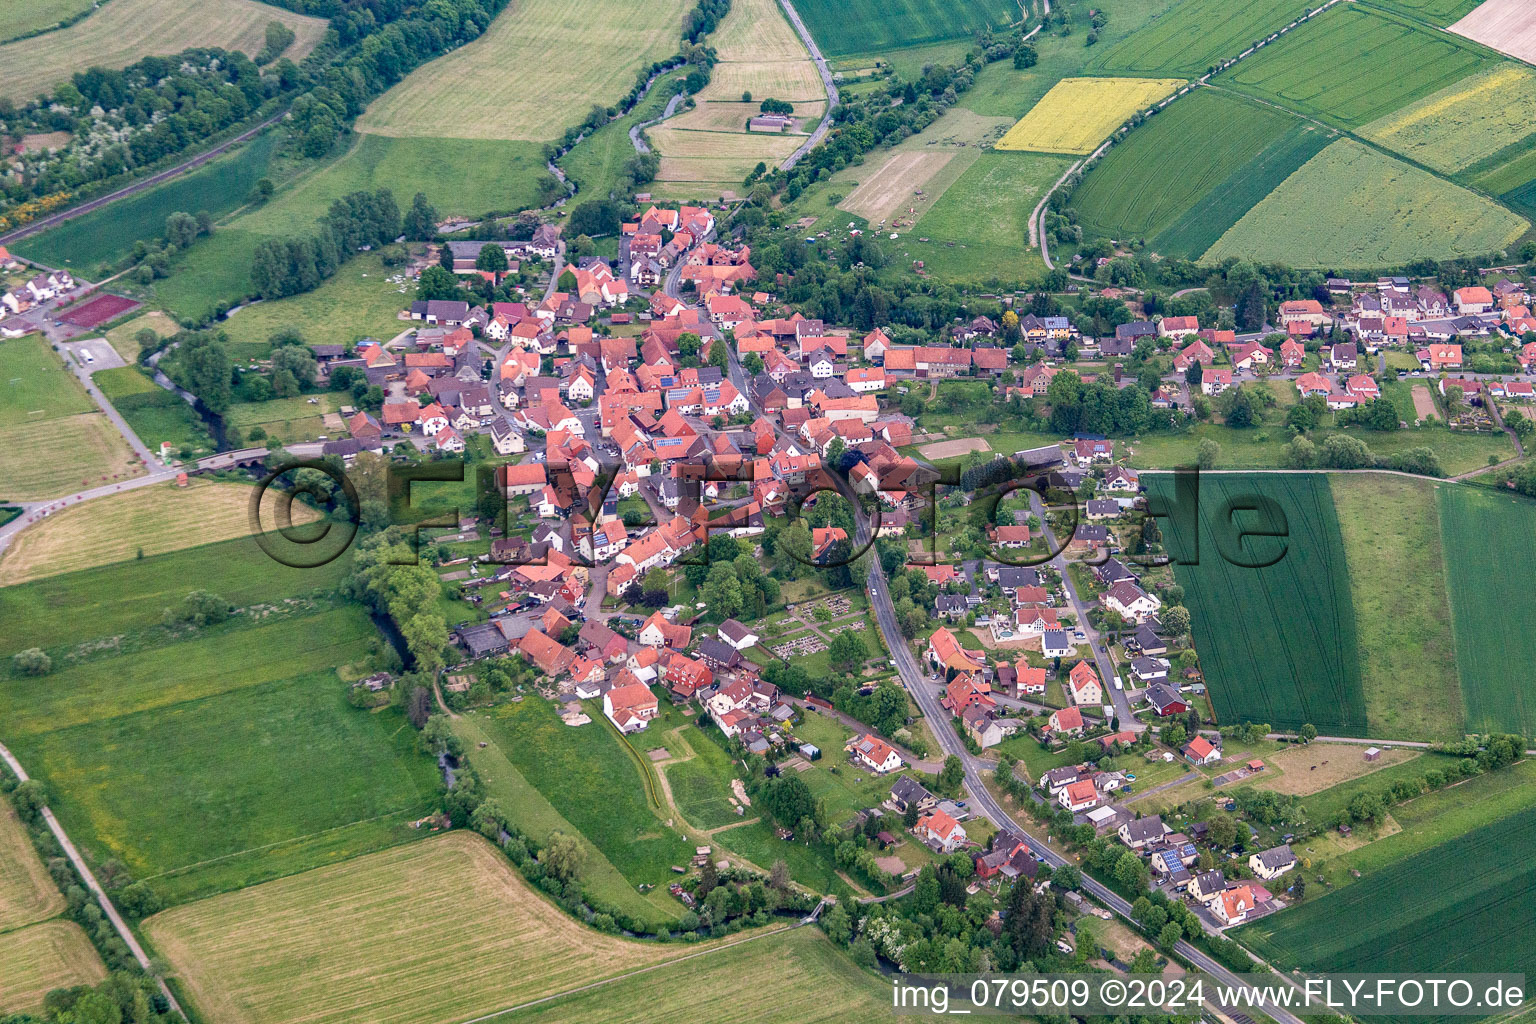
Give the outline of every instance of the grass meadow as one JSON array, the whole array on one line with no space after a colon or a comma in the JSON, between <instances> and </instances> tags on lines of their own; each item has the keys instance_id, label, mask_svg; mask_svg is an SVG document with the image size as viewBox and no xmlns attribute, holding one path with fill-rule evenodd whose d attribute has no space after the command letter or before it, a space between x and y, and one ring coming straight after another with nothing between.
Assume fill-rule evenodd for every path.
<instances>
[{"instance_id":1,"label":"grass meadow","mask_svg":"<svg viewBox=\"0 0 1536 1024\"><path fill-rule=\"evenodd\" d=\"M638 1024L666 1024L695 1017L702 1006L730 1008L726 1018L734 1024L775 1024L781 1020L804 1024L870 1024L903 1020L892 1011L889 987L873 975L860 970L816 929L807 928L754 940L683 964L670 964L653 971L510 1013L503 1018L508 1024L604 1024L620 1019Z\"/></svg>"},{"instance_id":2,"label":"grass meadow","mask_svg":"<svg viewBox=\"0 0 1536 1024\"><path fill-rule=\"evenodd\" d=\"M142 471L124 439L90 399L79 382L40 334L0 342L0 459L0 499L15 501L40 500L71 493L83 488L139 475Z\"/></svg>"},{"instance_id":3,"label":"grass meadow","mask_svg":"<svg viewBox=\"0 0 1536 1024\"><path fill-rule=\"evenodd\" d=\"M659 801L652 799L651 769L632 753L595 704L588 706L593 723L575 729L563 725L549 701L531 699L495 707L476 716L480 729L494 742L522 776L546 798L559 814L593 843L632 886L647 883L664 887L673 877L670 865L687 863L693 849L680 832L663 824L666 816Z\"/></svg>"},{"instance_id":4,"label":"grass meadow","mask_svg":"<svg viewBox=\"0 0 1536 1024\"><path fill-rule=\"evenodd\" d=\"M1351 3L1325 12L1219 76L1216 81L1339 127L1351 128L1366 124L1495 64L1480 48L1449 35Z\"/></svg>"},{"instance_id":5,"label":"grass meadow","mask_svg":"<svg viewBox=\"0 0 1536 1024\"><path fill-rule=\"evenodd\" d=\"M1536 875L1530 854L1536 853L1536 818L1519 812L1378 871L1349 886L1239 929L1237 937L1279 968L1352 972L1391 971L1405 973L1470 971L1527 972L1536 966L1536 947L1517 939L1536 925Z\"/></svg>"},{"instance_id":6,"label":"grass meadow","mask_svg":"<svg viewBox=\"0 0 1536 1024\"><path fill-rule=\"evenodd\" d=\"M9 16L5 27L0 30L0 43L58 26L60 22L77 17L94 6L94 0L29 0L16 5L16 9L7 12Z\"/></svg>"},{"instance_id":7,"label":"grass meadow","mask_svg":"<svg viewBox=\"0 0 1536 1024\"><path fill-rule=\"evenodd\" d=\"M437 799L435 769L416 749L414 732L398 712L367 713L350 707L334 668L363 658L375 633L366 615L351 607L261 626L227 629L131 654L85 662L54 672L49 681L70 687L61 691L18 680L6 684L16 710L4 736L24 764L51 787L53 808L75 839L102 857L117 856L139 877L151 880L171 903L244 885L419 836L405 824L430 810Z\"/></svg>"},{"instance_id":8,"label":"grass meadow","mask_svg":"<svg viewBox=\"0 0 1536 1024\"><path fill-rule=\"evenodd\" d=\"M1106 49L1090 61L1090 68L1097 74L1193 78L1203 74L1221 60L1236 56L1257 40L1293 21L1313 6L1304 0L1184 0L1142 30Z\"/></svg>"},{"instance_id":9,"label":"grass meadow","mask_svg":"<svg viewBox=\"0 0 1536 1024\"><path fill-rule=\"evenodd\" d=\"M996 143L995 149L1006 151L1027 151L1084 155L1090 153L1109 135L1132 115L1164 98L1183 84L1181 79L1132 78L1069 78L1059 82Z\"/></svg>"},{"instance_id":10,"label":"grass meadow","mask_svg":"<svg viewBox=\"0 0 1536 1024\"><path fill-rule=\"evenodd\" d=\"M101 263L115 262L128 254L135 242L164 237L166 217L175 212L209 212L217 219L241 207L267 170L279 136L270 130L196 170L120 200L105 208L74 218L15 245L18 252L49 265L74 267L79 274ZM200 249L210 244L210 239L200 240L184 258L195 259Z\"/></svg>"},{"instance_id":11,"label":"grass meadow","mask_svg":"<svg viewBox=\"0 0 1536 1024\"><path fill-rule=\"evenodd\" d=\"M21 531L0 556L0 572L10 585L115 563L251 535L249 510L254 488L240 484L197 480L184 489L168 483L93 500L67 508ZM294 504L291 517L295 524L317 520L320 515L308 506Z\"/></svg>"},{"instance_id":12,"label":"grass meadow","mask_svg":"<svg viewBox=\"0 0 1536 1024\"><path fill-rule=\"evenodd\" d=\"M1028 220L1039 199L1073 163L1070 157L1040 154L984 152L947 188L937 202L905 233L913 258L922 259L931 272L946 279L979 282L993 277L1026 280L1042 265L1037 250L1029 248Z\"/></svg>"},{"instance_id":13,"label":"grass meadow","mask_svg":"<svg viewBox=\"0 0 1536 1024\"><path fill-rule=\"evenodd\" d=\"M345 344L369 337L386 342L405 327L396 317L415 297L415 287L387 280L398 271L384 267L378 255L367 253L359 255L338 269L335 275L310 292L281 299L258 302L244 306L218 325L235 345L252 352L268 350L268 339L281 328L297 328L310 344Z\"/></svg>"},{"instance_id":14,"label":"grass meadow","mask_svg":"<svg viewBox=\"0 0 1536 1024\"><path fill-rule=\"evenodd\" d=\"M1448 741L1461 738L1465 727L1446 589L1447 575L1443 556L1437 492L1460 488L1396 476L1335 474L1328 479L1344 544L1359 643L1359 658L1369 736Z\"/></svg>"},{"instance_id":15,"label":"grass meadow","mask_svg":"<svg viewBox=\"0 0 1536 1024\"><path fill-rule=\"evenodd\" d=\"M350 397L334 392L321 393L257 402L233 404L225 413L225 424L247 433L254 427L261 427L270 438L276 438L286 444L314 439L322 435L334 436L346 434L344 429L328 430L323 421L323 415L335 412ZM319 399L312 405L311 399Z\"/></svg>"},{"instance_id":16,"label":"grass meadow","mask_svg":"<svg viewBox=\"0 0 1536 1024\"><path fill-rule=\"evenodd\" d=\"M161 338L172 336L180 330L180 326L161 311L150 311L107 331L105 336L114 349L126 363L135 363L141 348L134 336L141 330L151 329Z\"/></svg>"},{"instance_id":17,"label":"grass meadow","mask_svg":"<svg viewBox=\"0 0 1536 1024\"><path fill-rule=\"evenodd\" d=\"M240 539L158 555L0 588L0 621L7 623L0 635L0 656L7 657L21 649L37 646L56 654L80 643L101 640L159 627L162 610L195 588L211 590L240 607L336 588L351 570L351 558L347 554L314 569L291 568L273 561L253 540Z\"/></svg>"},{"instance_id":18,"label":"grass meadow","mask_svg":"<svg viewBox=\"0 0 1536 1024\"><path fill-rule=\"evenodd\" d=\"M92 379L142 442L154 452L162 442L169 442L178 449L189 447L196 453L212 453L215 445L204 423L194 410L178 395L159 387L148 375L135 365L97 372Z\"/></svg>"},{"instance_id":19,"label":"grass meadow","mask_svg":"<svg viewBox=\"0 0 1536 1024\"><path fill-rule=\"evenodd\" d=\"M1214 263L1228 256L1307 267L1363 268L1400 265L1417 258L1480 255L1504 249L1528 231L1531 223L1485 198L1348 139L1338 140L1311 159L1221 236L1202 259Z\"/></svg>"},{"instance_id":20,"label":"grass meadow","mask_svg":"<svg viewBox=\"0 0 1536 1024\"><path fill-rule=\"evenodd\" d=\"M1326 477L1319 475L1225 475L1201 480L1198 511L1178 508L1164 530L1178 583L1185 588L1195 642L1219 723L1266 722L1279 729L1293 729L1310 722L1325 734L1361 734L1367 724L1345 550ZM1263 513L1243 511L1257 502L1273 502L1284 516L1285 540L1259 537L1239 541L1228 524L1237 521L1251 530L1282 525ZM1148 493L1173 501L1173 477L1159 474L1148 478Z\"/></svg>"},{"instance_id":21,"label":"grass meadow","mask_svg":"<svg viewBox=\"0 0 1536 1024\"><path fill-rule=\"evenodd\" d=\"M358 131L382 136L542 142L558 138L567 127L580 121L595 103L615 103L625 94L641 67L676 53L686 0L638 4L615 0L601 0L586 7L578 19L561 0L532 0L506 8L478 39L416 70L373 103L357 122ZM516 73L525 66L537 66L537 74Z\"/></svg>"},{"instance_id":22,"label":"grass meadow","mask_svg":"<svg viewBox=\"0 0 1536 1024\"><path fill-rule=\"evenodd\" d=\"M1440 531L1444 546L1450 604L1456 639L1456 659L1466 711L1466 727L1469 732L1508 731L1528 734L1536 730L1536 681L1528 671L1510 669L1525 663L1536 633L1536 616L1531 607L1523 571L1536 523L1536 505L1516 495L1463 486L1439 488Z\"/></svg>"},{"instance_id":23,"label":"grass meadow","mask_svg":"<svg viewBox=\"0 0 1536 1024\"><path fill-rule=\"evenodd\" d=\"M937 0L896 0L882 4L879 0L810 0L795 7L823 53L828 56L868 53L958 39L969 40L976 32L989 28L997 33L1018 21L1019 6L1006 0L958 0L948 3Z\"/></svg>"},{"instance_id":24,"label":"grass meadow","mask_svg":"<svg viewBox=\"0 0 1536 1024\"><path fill-rule=\"evenodd\" d=\"M646 96L626 115L600 128L583 139L560 160L561 168L583 193L590 197L602 198L618 192L623 167L637 155L628 134L631 127L655 119L662 114L670 98L676 94L687 74L685 68L664 75L654 83Z\"/></svg>"},{"instance_id":25,"label":"grass meadow","mask_svg":"<svg viewBox=\"0 0 1536 1024\"><path fill-rule=\"evenodd\" d=\"M296 40L284 55L298 61L318 44L327 28L327 21L251 0L199 0L194 18L183 4L168 4L160 0L112 0L93 14L68 28L0 46L0 91L20 103L93 66L124 67L148 55L171 55L191 47L219 47L255 55L264 46L266 25L276 19L295 31Z\"/></svg>"},{"instance_id":26,"label":"grass meadow","mask_svg":"<svg viewBox=\"0 0 1536 1024\"><path fill-rule=\"evenodd\" d=\"M582 986L595 980L682 956L682 947L630 941L591 930L557 909L524 882L506 859L476 833L456 832L169 910L145 921L143 929L157 953L167 958L196 1005L207 1018L237 1024L342 1024L359 1020L419 1024L448 1024Z\"/></svg>"},{"instance_id":27,"label":"grass meadow","mask_svg":"<svg viewBox=\"0 0 1536 1024\"><path fill-rule=\"evenodd\" d=\"M106 977L107 972L91 942L79 925L67 920L52 920L0 934L0 977L5 981L0 987L0 1013L41 1011L47 994L54 989L96 984Z\"/></svg>"}]
</instances>

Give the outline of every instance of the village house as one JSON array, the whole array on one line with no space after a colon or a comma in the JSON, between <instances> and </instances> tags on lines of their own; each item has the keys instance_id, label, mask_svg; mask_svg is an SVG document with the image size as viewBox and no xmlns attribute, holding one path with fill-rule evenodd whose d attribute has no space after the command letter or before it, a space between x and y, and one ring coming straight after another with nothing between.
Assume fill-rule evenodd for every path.
<instances>
[{"instance_id":1,"label":"village house","mask_svg":"<svg viewBox=\"0 0 1536 1024\"><path fill-rule=\"evenodd\" d=\"M658 700L648 687L637 682L611 688L603 696L603 712L623 734L644 730L649 721L657 716L659 709Z\"/></svg>"},{"instance_id":2,"label":"village house","mask_svg":"<svg viewBox=\"0 0 1536 1024\"><path fill-rule=\"evenodd\" d=\"M1219 749L1215 748L1204 736L1197 736L1185 745L1181 751L1185 760L1190 764L1198 766L1218 763L1222 756Z\"/></svg>"},{"instance_id":3,"label":"village house","mask_svg":"<svg viewBox=\"0 0 1536 1024\"><path fill-rule=\"evenodd\" d=\"M1256 902L1251 886L1241 885L1222 890L1209 904L1209 908L1217 919L1225 926L1232 926L1243 923L1255 908Z\"/></svg>"},{"instance_id":4,"label":"village house","mask_svg":"<svg viewBox=\"0 0 1536 1024\"><path fill-rule=\"evenodd\" d=\"M959 822L941 809L936 809L919 818L913 833L939 852L947 854L954 852L964 846L968 840L966 832Z\"/></svg>"},{"instance_id":5,"label":"village house","mask_svg":"<svg viewBox=\"0 0 1536 1024\"><path fill-rule=\"evenodd\" d=\"M1248 859L1249 867L1257 877L1269 881L1282 875L1296 867L1297 859L1288 844L1252 854Z\"/></svg>"},{"instance_id":6,"label":"village house","mask_svg":"<svg viewBox=\"0 0 1536 1024\"><path fill-rule=\"evenodd\" d=\"M937 804L937 798L917 781L909 776L896 779L890 790L890 803L899 813L905 813L909 807L915 808L921 812L928 811Z\"/></svg>"},{"instance_id":7,"label":"village house","mask_svg":"<svg viewBox=\"0 0 1536 1024\"><path fill-rule=\"evenodd\" d=\"M898 752L888 743L870 733L851 738L846 748L855 760L877 774L881 774L900 770L904 763Z\"/></svg>"},{"instance_id":8,"label":"village house","mask_svg":"<svg viewBox=\"0 0 1536 1024\"><path fill-rule=\"evenodd\" d=\"M1063 786L1057 794L1057 802L1064 808L1074 814L1089 810L1098 805L1101 798L1099 792L1091 780L1079 780Z\"/></svg>"},{"instance_id":9,"label":"village house","mask_svg":"<svg viewBox=\"0 0 1536 1024\"><path fill-rule=\"evenodd\" d=\"M1070 672L1067 683L1067 697L1076 706L1095 706L1103 704L1103 692L1101 680L1092 665L1087 661L1079 661Z\"/></svg>"},{"instance_id":10,"label":"village house","mask_svg":"<svg viewBox=\"0 0 1536 1024\"><path fill-rule=\"evenodd\" d=\"M1187 887L1186 894L1202 904L1208 904L1227 888L1227 881L1222 871L1218 870L1212 870L1196 874Z\"/></svg>"},{"instance_id":11,"label":"village house","mask_svg":"<svg viewBox=\"0 0 1536 1024\"><path fill-rule=\"evenodd\" d=\"M1161 843L1169 831L1159 815L1136 819L1121 824L1117 832L1121 842L1134 851L1140 851Z\"/></svg>"}]
</instances>

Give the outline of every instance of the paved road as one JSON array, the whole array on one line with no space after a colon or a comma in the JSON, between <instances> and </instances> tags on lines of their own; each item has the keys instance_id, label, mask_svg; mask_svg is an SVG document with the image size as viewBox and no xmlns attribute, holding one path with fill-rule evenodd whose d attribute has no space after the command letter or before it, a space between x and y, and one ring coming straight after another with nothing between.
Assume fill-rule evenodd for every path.
<instances>
[{"instance_id":1,"label":"paved road","mask_svg":"<svg viewBox=\"0 0 1536 1024\"><path fill-rule=\"evenodd\" d=\"M176 1012L184 1015L179 1004L153 966L148 956L116 909L95 876L50 809L45 806L41 811L42 817L89 890L96 898L104 913L143 970L154 977L162 993ZM20 782L29 781L29 775L8 749L0 744L0 759L4 760Z\"/></svg>"},{"instance_id":2,"label":"paved road","mask_svg":"<svg viewBox=\"0 0 1536 1024\"><path fill-rule=\"evenodd\" d=\"M123 198L132 195L196 168L220 155L232 147L249 139L284 116L279 112L245 132L182 163L113 192L60 212L37 220L0 236L0 244L13 243L55 225L83 215Z\"/></svg>"},{"instance_id":3,"label":"paved road","mask_svg":"<svg viewBox=\"0 0 1536 1024\"><path fill-rule=\"evenodd\" d=\"M780 0L781 6L803 42L817 67L827 94L828 108L821 121L809 137L780 164L781 169L788 170L794 167L801 158L825 138L832 124L832 109L838 105L839 96L834 77L813 38L804 25L790 0Z\"/></svg>"},{"instance_id":4,"label":"paved road","mask_svg":"<svg viewBox=\"0 0 1536 1024\"><path fill-rule=\"evenodd\" d=\"M1086 635L1103 688L1114 704L1120 729L1139 732L1147 726L1134 717L1125 690L1114 687L1113 682L1116 674L1106 652L1101 636L1088 620L1087 608L1078 594L1068 570L1063 547L1049 563L1058 573L1078 621L1078 627ZM1032 512L1039 519L1048 549L1055 550L1060 546L1047 520L1045 507L1038 492L1030 491L1029 496Z\"/></svg>"}]
</instances>

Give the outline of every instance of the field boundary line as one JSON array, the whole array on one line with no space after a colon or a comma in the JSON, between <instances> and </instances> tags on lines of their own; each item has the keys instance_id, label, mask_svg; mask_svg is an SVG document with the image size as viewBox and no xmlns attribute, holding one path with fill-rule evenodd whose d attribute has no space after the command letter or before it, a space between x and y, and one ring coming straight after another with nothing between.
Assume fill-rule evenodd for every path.
<instances>
[{"instance_id":1,"label":"field boundary line","mask_svg":"<svg viewBox=\"0 0 1536 1024\"><path fill-rule=\"evenodd\" d=\"M139 880L143 881L176 876L203 867L234 858L288 844L302 842L333 832L384 819L401 813L406 808L396 808L371 817L350 822L312 833L237 851L217 857L167 870L154 875L145 876Z\"/></svg>"},{"instance_id":2,"label":"field boundary line","mask_svg":"<svg viewBox=\"0 0 1536 1024\"><path fill-rule=\"evenodd\" d=\"M514 1012L601 987L633 977L663 969L697 958L706 956L764 938L794 930L803 926L804 921L752 935L739 940L692 953L670 960L629 971L615 976L512 1006L484 1015L461 1021L457 1024L480 1024Z\"/></svg>"}]
</instances>

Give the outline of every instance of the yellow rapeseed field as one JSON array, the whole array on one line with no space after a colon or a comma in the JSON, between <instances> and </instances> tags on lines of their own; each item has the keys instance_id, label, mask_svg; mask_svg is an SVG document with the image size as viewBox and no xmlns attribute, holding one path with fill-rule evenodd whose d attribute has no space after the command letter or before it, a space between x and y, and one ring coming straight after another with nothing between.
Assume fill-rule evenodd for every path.
<instances>
[{"instance_id":1,"label":"yellow rapeseed field","mask_svg":"<svg viewBox=\"0 0 1536 1024\"><path fill-rule=\"evenodd\" d=\"M1105 78L1068 78L1059 82L995 144L998 150L1080 154L1089 154L1116 128L1136 112L1167 96L1185 83L1181 79Z\"/></svg>"}]
</instances>

